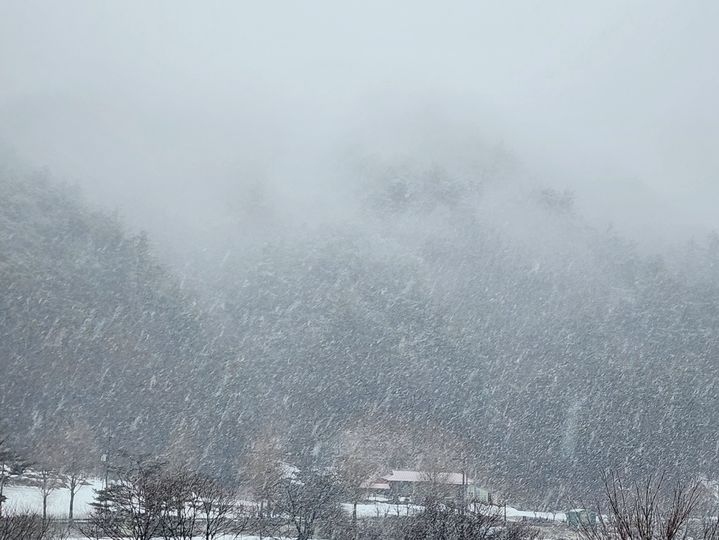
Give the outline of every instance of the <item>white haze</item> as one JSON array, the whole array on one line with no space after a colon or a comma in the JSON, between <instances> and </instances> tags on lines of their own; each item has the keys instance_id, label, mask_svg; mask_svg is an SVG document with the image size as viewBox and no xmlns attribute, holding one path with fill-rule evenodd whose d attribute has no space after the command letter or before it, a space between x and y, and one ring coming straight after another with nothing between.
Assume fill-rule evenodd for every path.
<instances>
[{"instance_id":1,"label":"white haze","mask_svg":"<svg viewBox=\"0 0 719 540\"><path fill-rule=\"evenodd\" d=\"M476 174L500 155L516 181L575 191L578 208L598 226L615 225L641 244L656 247L719 227L719 152L719 72L716 68L718 2L621 1L305 2L61 2L7 1L0 3L0 145L23 166L47 167L53 175L79 184L97 201L120 210L135 226L147 228L176 251L231 232L232 210L257 183L269 185L277 208L291 224L321 219L355 220L351 177L353 164L368 157L382 163L436 163L462 174Z\"/></svg>"}]
</instances>

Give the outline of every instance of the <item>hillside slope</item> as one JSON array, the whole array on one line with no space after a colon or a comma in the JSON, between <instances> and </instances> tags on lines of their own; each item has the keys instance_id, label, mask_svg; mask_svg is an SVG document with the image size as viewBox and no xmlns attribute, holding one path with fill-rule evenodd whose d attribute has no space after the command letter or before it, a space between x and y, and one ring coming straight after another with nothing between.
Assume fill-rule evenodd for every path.
<instances>
[{"instance_id":1,"label":"hillside slope","mask_svg":"<svg viewBox=\"0 0 719 540\"><path fill-rule=\"evenodd\" d=\"M0 178L0 277L0 405L5 429L28 448L64 427L70 417L84 419L102 447L111 434L111 445L176 455L236 472L257 434L273 431L287 441L289 452L331 456L342 432L366 425L368 432L382 425L388 460L395 466L415 466L434 452L444 453L449 466L464 461L493 490L550 505L590 492L601 469L616 466L631 476L661 468L680 474L714 475L719 458L715 427L719 422L719 251L716 240L692 244L672 262L641 256L621 238L586 227L567 199L551 191L529 196L503 221L495 219L497 205L480 190L449 181L440 193L423 182L373 187L364 203L364 227L336 223L316 230L276 231L265 242L232 246L222 263L206 273L203 297L192 294L153 256L147 237L127 233L117 219L89 210L72 190L39 179Z\"/></svg>"}]
</instances>

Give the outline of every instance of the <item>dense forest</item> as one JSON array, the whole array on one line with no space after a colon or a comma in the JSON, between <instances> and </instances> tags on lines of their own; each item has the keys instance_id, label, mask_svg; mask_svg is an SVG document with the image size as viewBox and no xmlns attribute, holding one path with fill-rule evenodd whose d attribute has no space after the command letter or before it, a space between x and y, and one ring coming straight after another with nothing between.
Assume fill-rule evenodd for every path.
<instances>
[{"instance_id":1,"label":"dense forest","mask_svg":"<svg viewBox=\"0 0 719 540\"><path fill-rule=\"evenodd\" d=\"M467 467L495 492L549 506L587 494L604 468L612 467L638 479L648 471L669 469L678 474L715 478L719 457L716 429L719 419L719 237L695 239L669 257L642 252L613 230L590 227L574 206L571 193L523 188L500 198L489 182L464 179L434 169L397 174L378 174L363 183L357 207L363 225L339 221L295 227L283 227L258 197L237 209L236 234L217 257L200 253L190 271L160 257L151 236L133 232L119 217L93 209L78 190L39 176L4 173L0 178L0 427L21 450L41 444L63 445L57 434L82 421L94 435L98 455L87 453L88 466L98 465L100 453L121 448L159 453L231 473L240 471L256 440L269 432L281 438L288 454L331 460L344 434L353 430L370 445L384 443L387 466L411 467L440 445L448 467Z\"/></svg>"}]
</instances>

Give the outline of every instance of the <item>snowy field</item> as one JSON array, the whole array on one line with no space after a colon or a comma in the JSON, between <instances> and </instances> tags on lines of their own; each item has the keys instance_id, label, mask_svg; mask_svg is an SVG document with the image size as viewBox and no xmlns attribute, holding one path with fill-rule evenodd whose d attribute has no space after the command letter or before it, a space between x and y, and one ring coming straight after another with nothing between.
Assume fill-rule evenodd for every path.
<instances>
[{"instance_id":1,"label":"snowy field","mask_svg":"<svg viewBox=\"0 0 719 540\"><path fill-rule=\"evenodd\" d=\"M42 509L42 498L39 488L28 486L15 486L11 485L5 487L4 493L7 498L5 508L21 511L26 510L40 513ZM422 510L422 506L402 504L398 505L385 502L357 504L357 515L361 518L403 516L411 515ZM81 519L85 517L91 512L91 504L94 499L94 490L102 487L102 480L96 479L90 481L90 485L83 485L76 494L74 506L74 518ZM529 519L542 519L550 521L563 522L567 519L563 512L543 512L528 510L520 510L507 505L506 510L507 520L518 521L524 518ZM69 490L62 488L50 494L48 501L48 513L51 517L60 518L67 518L69 506ZM352 504L342 504L343 508L349 515L352 511ZM504 509L500 507L500 513L504 514ZM248 506L252 503L244 503Z\"/></svg>"},{"instance_id":2,"label":"snowy field","mask_svg":"<svg viewBox=\"0 0 719 540\"><path fill-rule=\"evenodd\" d=\"M29 486L9 485L4 487L4 495L8 498L3 507L9 510L42 512L42 498L40 488ZM86 517L91 510L91 505L95 496L94 490L102 488L102 482L97 479L90 481L90 485L84 485L80 487L75 496L74 505L74 518L81 519ZM52 492L48 498L48 515L55 518L67 518L69 509L70 494L68 489L62 487Z\"/></svg>"},{"instance_id":3,"label":"snowy field","mask_svg":"<svg viewBox=\"0 0 719 540\"><path fill-rule=\"evenodd\" d=\"M564 512L545 512L525 510L521 510L508 506L506 508L506 516L508 520L517 521L524 518L531 519L542 519L551 521L564 522L566 521L566 516Z\"/></svg>"},{"instance_id":4,"label":"snowy field","mask_svg":"<svg viewBox=\"0 0 719 540\"><path fill-rule=\"evenodd\" d=\"M399 505L383 502L375 502L373 503L365 503L357 505L357 514L359 518L381 517L404 516L415 514L422 510L422 506L403 504ZM566 516L564 512L545 512L529 510L521 510L507 505L506 510L506 517L508 521L520 521L523 519L535 519L553 521L561 523L566 521ZM343 509L348 513L352 512L352 504L343 504ZM497 511L500 516L504 517L505 507L498 507Z\"/></svg>"},{"instance_id":5,"label":"snowy field","mask_svg":"<svg viewBox=\"0 0 719 540\"><path fill-rule=\"evenodd\" d=\"M4 493L7 497L5 508L20 511L32 511L42 513L42 498L39 488L28 486L9 485L5 486ZM393 504L385 502L372 502L357 505L357 514L359 518L381 518L413 515L421 511L422 507L417 505L399 504ZM88 516L92 509L91 505L95 495L94 490L102 488L102 481L98 479L90 480L90 485L83 485L75 495L74 514L75 518L80 519ZM566 518L563 512L552 513L527 510L520 510L507 505L506 510L506 516L508 521L519 521L524 518L531 519L541 519L557 522L564 522ZM65 488L60 488L49 495L48 502L48 514L55 518L67 518L69 506L69 491ZM249 535L237 537L243 540L259 540L258 536ZM347 503L342 505L344 511L351 515L352 504ZM499 508L500 515L504 515L504 508ZM76 540L82 537L69 537L69 540Z\"/></svg>"},{"instance_id":6,"label":"snowy field","mask_svg":"<svg viewBox=\"0 0 719 540\"><path fill-rule=\"evenodd\" d=\"M2 507L8 510L42 512L42 497L39 489L35 487L11 485L4 488L3 492L8 501ZM94 499L94 490L101 488L103 484L101 480L97 479L91 481L90 485L82 486L76 494L74 505L74 518L81 519L88 516L92 509L90 505ZM63 519L67 518L69 506L69 490L61 488L51 493L48 499L48 513L51 517ZM227 540L231 539L242 540L261 540L255 535L242 535L238 537L230 536L218 537L218 540ZM84 536L71 536L66 540L80 540ZM278 537L272 540L292 540ZM265 540L269 538L265 536Z\"/></svg>"},{"instance_id":7,"label":"snowy field","mask_svg":"<svg viewBox=\"0 0 719 540\"><path fill-rule=\"evenodd\" d=\"M421 511L423 507L419 506L403 504L399 505L382 502L375 502L371 503L357 504L357 514L358 518L365 518L403 516L412 515ZM343 504L341 508L350 515L353 510L352 504Z\"/></svg>"}]
</instances>

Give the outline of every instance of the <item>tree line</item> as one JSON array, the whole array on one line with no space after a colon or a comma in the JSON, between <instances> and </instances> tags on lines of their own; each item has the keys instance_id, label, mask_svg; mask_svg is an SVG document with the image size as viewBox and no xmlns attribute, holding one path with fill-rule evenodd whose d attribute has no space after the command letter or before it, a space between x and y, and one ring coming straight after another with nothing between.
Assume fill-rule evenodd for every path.
<instances>
[{"instance_id":1,"label":"tree line","mask_svg":"<svg viewBox=\"0 0 719 540\"><path fill-rule=\"evenodd\" d=\"M352 490L357 488L353 473L346 470L346 462L333 467L310 466L289 468L286 463L258 460L255 469L247 471L242 481L215 477L207 473L173 465L153 457L125 454L112 468L110 481L96 491L90 514L76 523L75 531L87 539L136 540L212 540L239 538L245 535L274 538L357 540L540 540L545 534L542 529L520 522L507 522L500 507L462 498L447 498L445 493L428 483L415 505L389 510L358 519L356 513L350 514L342 504L352 500ZM719 521L712 506L715 501L702 482L669 481L664 475L651 475L639 482L626 479L615 471L610 471L601 478L602 496L580 511L588 513L570 530L561 534L574 534L582 540L719 540ZM51 540L67 538L71 530L47 516L26 512L10 511L0 514L0 540ZM5 464L16 460L5 447L3 453Z\"/></svg>"}]
</instances>

